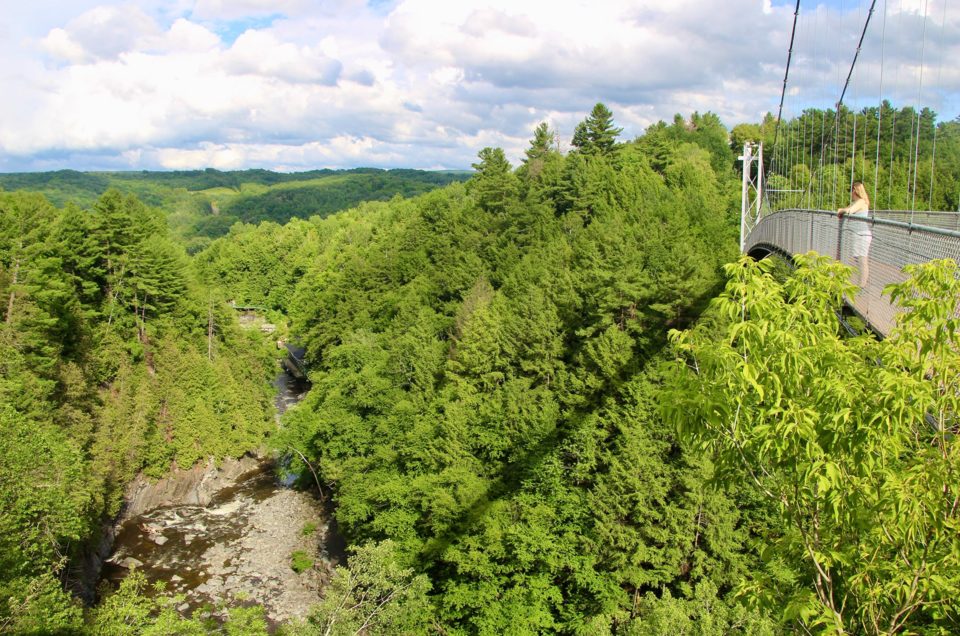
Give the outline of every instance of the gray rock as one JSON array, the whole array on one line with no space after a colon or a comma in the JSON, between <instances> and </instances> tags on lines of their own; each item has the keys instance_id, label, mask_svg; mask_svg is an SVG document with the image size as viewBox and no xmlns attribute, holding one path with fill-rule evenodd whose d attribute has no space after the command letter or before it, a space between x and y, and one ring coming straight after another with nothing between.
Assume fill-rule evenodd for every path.
<instances>
[{"instance_id":1,"label":"gray rock","mask_svg":"<svg viewBox=\"0 0 960 636\"><path fill-rule=\"evenodd\" d=\"M135 517L164 506L183 505L208 505L215 494L224 488L235 484L239 478L259 468L263 460L249 455L237 460L227 458L218 469L212 460L204 464L199 464L187 470L176 469L166 478L153 482L141 475L136 478L127 488L125 499L126 504L119 522Z\"/></svg>"}]
</instances>

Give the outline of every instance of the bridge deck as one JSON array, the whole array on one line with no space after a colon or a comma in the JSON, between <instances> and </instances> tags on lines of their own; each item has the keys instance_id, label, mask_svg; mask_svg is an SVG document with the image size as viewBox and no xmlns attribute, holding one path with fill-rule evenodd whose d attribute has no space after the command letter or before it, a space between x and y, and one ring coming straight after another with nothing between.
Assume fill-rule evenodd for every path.
<instances>
[{"instance_id":1,"label":"bridge deck","mask_svg":"<svg viewBox=\"0 0 960 636\"><path fill-rule=\"evenodd\" d=\"M880 334L887 335L894 325L898 310L881 291L889 284L903 281L906 277L902 270L905 265L926 262L933 259L950 258L960 261L960 213L904 212L876 212L873 218L850 216L839 218L835 212L819 210L786 210L762 216L745 239L744 252L749 253L779 252L788 256L813 250L851 266L858 265L851 252L858 233L869 232L872 236L868 253L869 275L867 283L848 304ZM854 282L859 282L859 275L854 273Z\"/></svg>"}]
</instances>

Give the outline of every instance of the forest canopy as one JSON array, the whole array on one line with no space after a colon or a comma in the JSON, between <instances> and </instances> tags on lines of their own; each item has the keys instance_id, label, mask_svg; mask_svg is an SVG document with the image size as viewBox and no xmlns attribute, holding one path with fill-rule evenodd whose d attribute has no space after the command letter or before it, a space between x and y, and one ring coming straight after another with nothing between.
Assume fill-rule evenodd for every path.
<instances>
[{"instance_id":1,"label":"forest canopy","mask_svg":"<svg viewBox=\"0 0 960 636\"><path fill-rule=\"evenodd\" d=\"M444 185L412 174L312 174L310 186L266 172L228 173L172 173L154 180L190 199L195 186L237 221L204 237L166 229L186 218L111 188L88 204L55 207L38 194L1 193L0 340L2 555L0 622L4 629L113 633L126 621L144 632L202 633L210 627L177 614L165 599L144 596L144 580L134 575L95 609L84 612L64 591L71 551L94 536L96 523L115 512L123 484L139 471L150 475L266 445L292 453L292 466L333 496L336 520L352 551L307 620L280 627L282 633L610 634L951 633L960 628L957 497L957 269L950 261L917 268L889 294L911 312L887 340L844 332L836 316L851 288L848 269L812 255L798 256L794 270L738 258L739 192L735 145L770 134L770 121L729 131L712 112L655 124L635 140L621 140L614 113L598 103L573 132L570 152L558 151L558 132L541 123L516 167L501 148L481 148L469 179ZM262 337L239 330L228 301L261 307L283 321L306 352L312 389L275 430L266 380L272 367ZM342 199L377 198L395 186L412 197L368 201L334 214L304 214L326 180L339 180ZM267 626L256 608L238 608L227 621L226 633L263 633ZM952 123L938 133L951 153Z\"/></svg>"}]
</instances>

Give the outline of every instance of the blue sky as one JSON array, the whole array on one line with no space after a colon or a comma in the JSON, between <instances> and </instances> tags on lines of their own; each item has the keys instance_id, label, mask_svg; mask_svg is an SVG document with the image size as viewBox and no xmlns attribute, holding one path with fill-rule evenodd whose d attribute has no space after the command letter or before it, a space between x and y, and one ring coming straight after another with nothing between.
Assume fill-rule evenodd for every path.
<instances>
[{"instance_id":1,"label":"blue sky","mask_svg":"<svg viewBox=\"0 0 960 636\"><path fill-rule=\"evenodd\" d=\"M576 0L559 3L551 0L147 0L120 2L107 0L0 0L0 95L0 170L246 168L293 170L363 166L465 169L484 146L502 146L513 161L519 160L536 124L546 120L567 143L574 127L598 100L610 106L627 139L641 133L653 122L696 111L715 111L728 126L758 119L778 105L794 2L751 0ZM958 115L960 80L960 13L943 0L880 0L846 103L858 109L877 103L881 96L899 104L928 104L949 120ZM803 2L786 109L788 116L809 106L832 104L838 96L870 2L830 0L819 4Z\"/></svg>"}]
</instances>

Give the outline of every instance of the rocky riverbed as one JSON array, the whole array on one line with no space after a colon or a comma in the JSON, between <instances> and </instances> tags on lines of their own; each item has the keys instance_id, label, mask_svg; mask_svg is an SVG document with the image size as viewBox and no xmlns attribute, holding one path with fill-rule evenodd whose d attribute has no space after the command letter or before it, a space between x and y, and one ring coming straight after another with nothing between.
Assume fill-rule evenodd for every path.
<instances>
[{"instance_id":1,"label":"rocky riverbed","mask_svg":"<svg viewBox=\"0 0 960 636\"><path fill-rule=\"evenodd\" d=\"M185 614L204 608L250 602L264 606L271 621L276 622L307 615L337 560L327 547L332 533L321 504L308 494L279 486L270 471L260 470L244 477L234 486L219 492L207 506L183 505L160 508L127 520L119 529L105 573L108 578L119 581L133 566L145 574L150 582L165 581L167 592L184 595L184 601L177 608ZM302 562L314 564L299 573L292 568L292 556L299 551Z\"/></svg>"},{"instance_id":2,"label":"rocky riverbed","mask_svg":"<svg viewBox=\"0 0 960 636\"><path fill-rule=\"evenodd\" d=\"M264 606L269 620L274 624L307 615L312 605L318 602L320 591L343 554L343 545L322 504L309 493L291 489L278 481L270 463L250 457L223 466L177 472L165 480L132 484L127 499L127 511L116 528L113 550L103 569L103 578L118 583L133 567L144 573L150 582L164 581L166 592L184 597L177 609L186 615L199 611L217 613L225 606L253 603ZM303 386L284 374L278 380L278 410L282 411L302 397ZM296 571L292 565L295 553L298 561Z\"/></svg>"}]
</instances>

